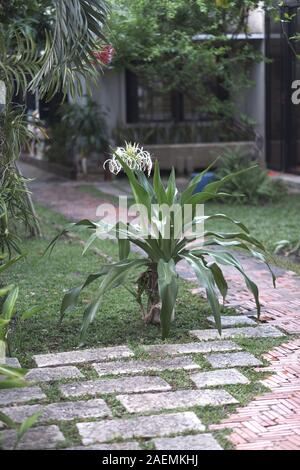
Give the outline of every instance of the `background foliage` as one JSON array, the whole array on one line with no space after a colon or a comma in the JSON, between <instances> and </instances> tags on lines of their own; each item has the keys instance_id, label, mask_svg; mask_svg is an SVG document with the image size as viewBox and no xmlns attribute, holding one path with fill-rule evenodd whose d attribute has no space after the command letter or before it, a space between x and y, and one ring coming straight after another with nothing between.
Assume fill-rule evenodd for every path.
<instances>
[{"instance_id":1,"label":"background foliage","mask_svg":"<svg viewBox=\"0 0 300 470\"><path fill-rule=\"evenodd\" d=\"M60 109L57 124L52 127L49 134L49 147L47 151L47 156L51 162L60 162L65 164L74 163L74 155L79 154L83 157L89 157L93 152L102 153L107 152L109 145L109 137L104 114L101 108L89 97L85 104L73 103L64 104Z\"/></svg>"},{"instance_id":2,"label":"background foliage","mask_svg":"<svg viewBox=\"0 0 300 470\"><path fill-rule=\"evenodd\" d=\"M6 90L6 106L0 116L0 178L1 182L0 193L0 250L8 249L9 252L17 247L15 235L10 233L9 215L18 216L27 223L35 220L33 207L23 179L18 170L17 163L21 150L30 140L32 136L27 127L24 111L25 97L28 92L39 92L39 97L49 101L57 92L62 92L64 96L69 93L74 97L83 93L83 79L88 81L97 78L100 68L93 58L93 52L99 49L104 40L103 26L108 10L105 0L30 0L24 3L17 0L0 3L0 82L4 83Z\"/></svg>"},{"instance_id":3,"label":"background foliage","mask_svg":"<svg viewBox=\"0 0 300 470\"><path fill-rule=\"evenodd\" d=\"M238 33L248 33L247 19L250 9L258 7L261 2L250 0L217 1L207 0L134 0L111 0L112 8L109 37L117 52L115 62L117 66L126 68L135 73L145 83L162 93L178 91L191 99L195 108L208 117L231 119L236 114L232 97L252 84L249 74L252 64L256 61L262 60L262 56L253 43L233 39ZM197 35L205 35L205 40L195 40ZM266 1L266 6L273 2Z\"/></svg>"},{"instance_id":4,"label":"background foliage","mask_svg":"<svg viewBox=\"0 0 300 470\"><path fill-rule=\"evenodd\" d=\"M217 174L220 179L233 174L238 173L224 184L224 190L231 195L230 201L241 204L255 204L279 201L286 192L286 188L284 184L281 180L275 180L271 178L266 170L262 169L254 158L240 149L232 150L228 148L218 161L218 169ZM250 171L242 172L251 166L254 166Z\"/></svg>"}]
</instances>

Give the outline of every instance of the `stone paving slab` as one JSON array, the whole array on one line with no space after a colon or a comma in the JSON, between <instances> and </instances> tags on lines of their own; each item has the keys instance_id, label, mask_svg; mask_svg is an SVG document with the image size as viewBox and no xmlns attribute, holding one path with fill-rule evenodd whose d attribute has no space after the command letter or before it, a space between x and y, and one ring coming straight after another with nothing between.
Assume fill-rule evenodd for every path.
<instances>
[{"instance_id":1,"label":"stone paving slab","mask_svg":"<svg viewBox=\"0 0 300 470\"><path fill-rule=\"evenodd\" d=\"M202 372L195 374L191 374L190 378L197 387L198 388L203 388L207 387L228 385L237 384L247 384L251 382L240 372L236 369L224 369L222 370L210 371L206 372Z\"/></svg>"},{"instance_id":2,"label":"stone paving slab","mask_svg":"<svg viewBox=\"0 0 300 470\"><path fill-rule=\"evenodd\" d=\"M222 329L223 328L234 327L240 325L257 325L257 323L252 319L245 315L237 315L233 316L221 316ZM209 322L215 325L215 320L213 316L211 316L207 318Z\"/></svg>"},{"instance_id":3,"label":"stone paving slab","mask_svg":"<svg viewBox=\"0 0 300 470\"><path fill-rule=\"evenodd\" d=\"M32 400L38 400L45 399L46 396L39 387L25 387L21 388L16 388L6 389L0 390L0 406L7 405L17 403L21 403L28 402Z\"/></svg>"},{"instance_id":4,"label":"stone paving slab","mask_svg":"<svg viewBox=\"0 0 300 470\"><path fill-rule=\"evenodd\" d=\"M171 438L162 438L153 440L156 450L181 450L183 451L188 450L223 450L222 448L212 434L199 434L195 435L182 436Z\"/></svg>"},{"instance_id":5,"label":"stone paving slab","mask_svg":"<svg viewBox=\"0 0 300 470\"><path fill-rule=\"evenodd\" d=\"M191 330L190 333L191 336L195 337L201 341L217 340L233 338L241 336L248 338L271 338L284 336L284 334L276 328L272 326L268 325L259 325L255 327L250 327L230 328L222 330L222 335L221 338L217 330L210 329L202 330Z\"/></svg>"},{"instance_id":6,"label":"stone paving slab","mask_svg":"<svg viewBox=\"0 0 300 470\"><path fill-rule=\"evenodd\" d=\"M84 445L92 445L96 443L102 443L117 439L150 438L168 436L176 432L177 434L196 431L201 432L205 430L205 428L197 416L192 412L164 414L150 416L143 416L127 419L118 419L106 420L99 422L79 423L76 425Z\"/></svg>"},{"instance_id":7,"label":"stone paving slab","mask_svg":"<svg viewBox=\"0 0 300 470\"><path fill-rule=\"evenodd\" d=\"M50 426L46 426L33 428L28 430L18 445L18 450L36 450L51 449L55 448L59 444L66 442L62 433L56 425L52 425ZM16 431L12 430L8 430L0 432L0 437L1 445L3 449L8 450L13 449L14 445L16 441Z\"/></svg>"},{"instance_id":8,"label":"stone paving slab","mask_svg":"<svg viewBox=\"0 0 300 470\"><path fill-rule=\"evenodd\" d=\"M27 405L3 408L1 410L16 422L21 423L30 416L37 412L42 412L38 422L46 422L51 420L66 421L77 419L96 418L102 418L111 416L111 412L104 400L99 399L85 401L67 402L54 403L47 405L38 404L34 405Z\"/></svg>"},{"instance_id":9,"label":"stone paving slab","mask_svg":"<svg viewBox=\"0 0 300 470\"><path fill-rule=\"evenodd\" d=\"M180 390L176 391L155 393L147 393L139 395L118 395L117 398L129 413L161 411L169 409L188 408L196 406L202 407L207 406L215 406L238 403L236 399L230 395L227 391L223 390Z\"/></svg>"},{"instance_id":10,"label":"stone paving slab","mask_svg":"<svg viewBox=\"0 0 300 470\"><path fill-rule=\"evenodd\" d=\"M84 378L84 376L77 367L73 366L62 366L60 367L51 367L39 368L31 369L25 376L26 380L38 382L46 382L55 381L65 379Z\"/></svg>"},{"instance_id":11,"label":"stone paving slab","mask_svg":"<svg viewBox=\"0 0 300 470\"><path fill-rule=\"evenodd\" d=\"M191 358L187 357L176 357L174 358L158 360L148 360L144 361L140 360L130 361L120 361L105 363L99 363L93 364L93 368L94 367L99 376L109 375L124 374L132 374L149 371L180 370L189 370L200 369L200 366L194 362Z\"/></svg>"},{"instance_id":12,"label":"stone paving slab","mask_svg":"<svg viewBox=\"0 0 300 470\"><path fill-rule=\"evenodd\" d=\"M163 344L151 345L143 346L143 350L150 354L154 356L170 355L193 354L202 354L212 352L235 351L243 349L232 341L221 341L209 341L201 343L197 342L188 343L182 344Z\"/></svg>"},{"instance_id":13,"label":"stone paving slab","mask_svg":"<svg viewBox=\"0 0 300 470\"><path fill-rule=\"evenodd\" d=\"M78 364L82 363L103 361L107 360L125 358L134 356L134 353L126 346L114 346L116 347L111 347L94 349L76 350L68 352L34 355L33 357L38 367L57 366L61 365Z\"/></svg>"},{"instance_id":14,"label":"stone paving slab","mask_svg":"<svg viewBox=\"0 0 300 470\"><path fill-rule=\"evenodd\" d=\"M213 368L233 367L237 366L239 367L256 366L262 365L261 361L251 354L247 352L239 352L235 353L229 353L211 354L204 357L210 363Z\"/></svg>"},{"instance_id":15,"label":"stone paving slab","mask_svg":"<svg viewBox=\"0 0 300 470\"><path fill-rule=\"evenodd\" d=\"M100 444L88 446L79 446L71 448L65 449L68 450L97 450L116 451L137 450L141 450L141 448L137 441L133 441L131 442L120 443L104 444Z\"/></svg>"},{"instance_id":16,"label":"stone paving slab","mask_svg":"<svg viewBox=\"0 0 300 470\"><path fill-rule=\"evenodd\" d=\"M135 376L133 377L124 377L115 379L101 380L94 380L83 382L77 382L68 384L60 385L59 388L64 397L78 397L83 395L94 396L103 393L140 393L150 391L166 391L171 390L171 386L164 380L159 377L153 376Z\"/></svg>"},{"instance_id":17,"label":"stone paving slab","mask_svg":"<svg viewBox=\"0 0 300 470\"><path fill-rule=\"evenodd\" d=\"M6 357L5 360L5 364L8 366L17 368L21 368L21 367L20 363L18 359L14 357Z\"/></svg>"}]
</instances>

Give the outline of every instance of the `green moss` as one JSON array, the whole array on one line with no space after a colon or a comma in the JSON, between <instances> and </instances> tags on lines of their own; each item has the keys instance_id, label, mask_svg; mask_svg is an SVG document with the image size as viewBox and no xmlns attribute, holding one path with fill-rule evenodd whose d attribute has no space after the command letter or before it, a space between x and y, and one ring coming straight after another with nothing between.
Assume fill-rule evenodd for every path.
<instances>
[{"instance_id":1,"label":"green moss","mask_svg":"<svg viewBox=\"0 0 300 470\"><path fill-rule=\"evenodd\" d=\"M65 438L66 442L65 444L61 444L60 447L61 448L73 447L82 445L81 439L75 423L65 422L60 422L58 423L57 423Z\"/></svg>"},{"instance_id":2,"label":"green moss","mask_svg":"<svg viewBox=\"0 0 300 470\"><path fill-rule=\"evenodd\" d=\"M192 388L194 386L193 385L190 379L190 375L187 371L183 370L180 370L176 371L166 371L162 372L159 374L161 378L168 382L171 386L173 390L184 389Z\"/></svg>"}]
</instances>

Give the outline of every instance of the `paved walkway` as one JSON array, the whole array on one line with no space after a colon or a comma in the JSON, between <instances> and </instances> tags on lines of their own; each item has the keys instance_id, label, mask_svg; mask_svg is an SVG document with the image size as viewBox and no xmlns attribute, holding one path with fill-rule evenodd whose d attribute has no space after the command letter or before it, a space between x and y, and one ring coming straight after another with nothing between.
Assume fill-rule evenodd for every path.
<instances>
[{"instance_id":1,"label":"paved walkway","mask_svg":"<svg viewBox=\"0 0 300 470\"><path fill-rule=\"evenodd\" d=\"M259 338L280 336L282 331L289 335L300 335L300 278L291 272L277 269L277 290L273 289L269 275L261 264L251 259L239 256L248 273L260 286L263 324L257 326L250 321L255 313L255 304L240 277L230 268L225 268L230 287L227 305L232 307L244 318L245 326L237 329L232 323L224 330L223 341L219 340L215 330L194 331L190 334L198 340L188 345L161 346L160 351L164 348L168 357L141 361L134 358L134 353L125 346L119 348L117 353L103 350L83 352L73 352L36 358L38 367L31 372L32 380L42 381L74 378L78 380L74 385L59 386L61 396L69 401L48 405L40 421L50 424L41 436L42 444L38 439L35 445L54 447L65 440L59 425L50 423L55 419L88 420L76 424L82 445L106 446L106 442L117 439L129 441L125 444L114 444L122 448L136 448L149 441L156 449L184 449L216 448L220 446L212 432L225 427L234 429L230 439L235 447L241 449L283 449L300 448L299 436L300 374L299 340L295 339L267 354L266 358L271 364L263 370L276 374L263 382L271 389L269 393L252 401L247 407L240 408L220 425L206 429L196 415L188 409L192 406L225 406L236 401L235 397L226 391L226 386L231 383L249 383L239 368L248 367L260 367L259 360L239 349L231 340L237 335ZM32 184L33 198L73 219L95 216L95 208L99 203L98 199L77 191L69 182L50 180ZM182 391L172 390L171 385L159 378L160 370L188 370L194 388ZM103 393L119 393L115 397L132 418L114 419L108 403L102 397ZM100 379L92 383L86 381L84 366L86 362L94 363L93 368L100 377L113 374L117 379ZM208 372L196 372L200 367L188 354L202 353L213 369ZM34 409L27 408L32 405L19 405L8 411L14 418L21 419ZM195 281L194 277L185 264L180 264L179 271L184 278ZM73 403L70 399L84 395L98 396L102 398ZM4 445L11 446L12 434L5 431ZM41 400L42 389L37 386L31 392ZM187 434L185 438L172 436L175 428L179 434ZM203 289L192 289L194 295L203 295ZM179 409L184 411L165 414L165 410ZM144 376L149 371L156 371L157 376ZM17 397L12 398L11 403L25 400ZM152 419L142 417L147 413L154 414ZM134 385L126 374L134 375ZM155 355L155 348L150 348L149 352ZM213 389L209 388L217 385L223 388ZM89 417L97 420L89 423ZM242 319L236 318L239 326Z\"/></svg>"},{"instance_id":2,"label":"paved walkway","mask_svg":"<svg viewBox=\"0 0 300 470\"><path fill-rule=\"evenodd\" d=\"M70 181L48 173L25 163L19 165L24 176L33 180L29 183L29 187L32 193L33 200L64 215L68 220L76 221L87 218L95 221L97 208L100 204L108 201L94 197L84 192L78 191L78 186L84 186L83 182Z\"/></svg>"},{"instance_id":3,"label":"paved walkway","mask_svg":"<svg viewBox=\"0 0 300 470\"><path fill-rule=\"evenodd\" d=\"M33 385L25 389L13 389L0 391L0 410L19 424L34 413L41 412L37 426L28 431L20 443L19 449L41 449L57 447L107 449L132 449L153 448L159 450L193 450L222 449L215 435L209 431L195 412L195 408L200 409L208 406L217 408L239 403L237 398L225 388L233 384L247 385L250 381L242 370L252 366L262 366L262 362L232 341L240 328L228 327L226 340L220 340L217 336L212 340L205 338L188 343L141 346L147 359L139 359L133 350L125 345L121 346L36 355L34 359L37 367L30 370L26 377ZM245 316L244 320L239 317L232 317L231 325L241 324L245 320L248 337L279 337L283 335L278 329L256 324ZM190 386L176 389L166 380L160 376L164 371L183 371L188 374ZM1 443L4 449L12 449L16 436L15 431L5 430L0 432ZM71 422L80 443L67 441L63 425ZM201 371L203 360L212 366L210 370ZM201 330L201 334L208 335L216 333L213 329ZM89 380L91 369L99 379ZM115 416L114 403L118 403L118 417ZM52 391L54 383L57 391L55 400ZM190 331L191 336L197 337L200 332ZM195 354L200 355L202 359L198 361ZM50 389L44 384L52 384Z\"/></svg>"},{"instance_id":4,"label":"paved walkway","mask_svg":"<svg viewBox=\"0 0 300 470\"><path fill-rule=\"evenodd\" d=\"M270 362L270 366L263 369L275 374L261 382L272 391L257 398L247 406L239 408L236 413L231 416L221 424L210 426L211 431L226 428L234 429L229 439L238 450L300 450L300 444L300 339L281 345L264 356Z\"/></svg>"}]
</instances>

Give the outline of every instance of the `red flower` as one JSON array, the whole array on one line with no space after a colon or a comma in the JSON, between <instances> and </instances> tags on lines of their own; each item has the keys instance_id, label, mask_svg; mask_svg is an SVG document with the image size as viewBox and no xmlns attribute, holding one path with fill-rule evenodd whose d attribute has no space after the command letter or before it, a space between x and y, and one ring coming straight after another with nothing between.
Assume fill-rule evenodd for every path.
<instances>
[{"instance_id":1,"label":"red flower","mask_svg":"<svg viewBox=\"0 0 300 470\"><path fill-rule=\"evenodd\" d=\"M98 51L94 51L93 54L97 61L102 63L104 65L109 65L111 62L114 56L115 52L115 50L112 45L104 45L102 49Z\"/></svg>"}]
</instances>

